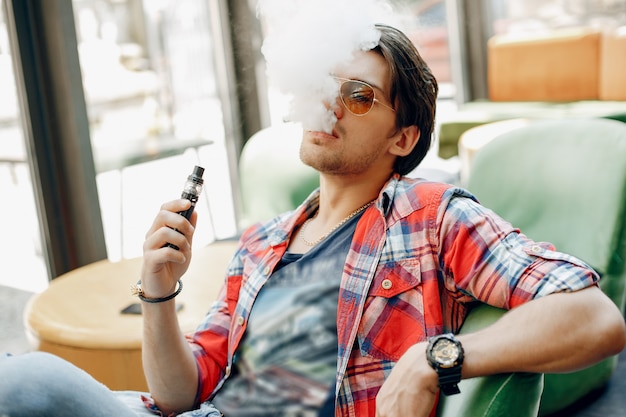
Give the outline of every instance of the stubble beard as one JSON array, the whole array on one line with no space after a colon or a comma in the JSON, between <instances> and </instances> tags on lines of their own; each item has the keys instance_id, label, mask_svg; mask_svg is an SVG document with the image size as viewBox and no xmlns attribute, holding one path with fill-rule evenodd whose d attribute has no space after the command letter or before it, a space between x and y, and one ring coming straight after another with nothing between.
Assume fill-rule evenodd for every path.
<instances>
[{"instance_id":1,"label":"stubble beard","mask_svg":"<svg viewBox=\"0 0 626 417\"><path fill-rule=\"evenodd\" d=\"M329 150L318 146L315 142L307 146L303 143L300 148L300 158L304 164L309 166L321 173L332 175L352 175L359 174L367 170L378 157L378 152L374 151L364 152L348 152L343 148L338 151Z\"/></svg>"}]
</instances>

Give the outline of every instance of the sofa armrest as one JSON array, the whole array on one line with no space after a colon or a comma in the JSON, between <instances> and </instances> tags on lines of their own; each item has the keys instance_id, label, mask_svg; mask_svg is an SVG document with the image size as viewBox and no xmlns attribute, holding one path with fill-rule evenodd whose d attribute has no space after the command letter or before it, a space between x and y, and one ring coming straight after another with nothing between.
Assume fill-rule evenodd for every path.
<instances>
[{"instance_id":1,"label":"sofa armrest","mask_svg":"<svg viewBox=\"0 0 626 417\"><path fill-rule=\"evenodd\" d=\"M460 416L469 417L494 417L498 416L517 417L533 417L537 416L543 388L543 374L523 373L509 373L462 380L459 385L461 393L457 395L447 397L442 395L439 403L437 417L456 417ZM495 308L484 304L474 307L467 317L460 334L473 332L492 323L505 313L505 310Z\"/></svg>"}]
</instances>

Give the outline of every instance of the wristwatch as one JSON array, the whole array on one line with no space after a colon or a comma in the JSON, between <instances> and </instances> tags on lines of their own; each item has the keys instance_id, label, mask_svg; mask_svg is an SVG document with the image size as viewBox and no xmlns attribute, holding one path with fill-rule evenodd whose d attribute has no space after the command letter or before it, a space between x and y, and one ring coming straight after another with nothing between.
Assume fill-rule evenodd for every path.
<instances>
[{"instance_id":1,"label":"wristwatch","mask_svg":"<svg viewBox=\"0 0 626 417\"><path fill-rule=\"evenodd\" d=\"M427 359L431 367L437 372L441 391L446 395L451 395L460 393L458 385L461 379L461 374L464 352L460 342L452 333L448 333L435 336L430 338L426 353Z\"/></svg>"}]
</instances>

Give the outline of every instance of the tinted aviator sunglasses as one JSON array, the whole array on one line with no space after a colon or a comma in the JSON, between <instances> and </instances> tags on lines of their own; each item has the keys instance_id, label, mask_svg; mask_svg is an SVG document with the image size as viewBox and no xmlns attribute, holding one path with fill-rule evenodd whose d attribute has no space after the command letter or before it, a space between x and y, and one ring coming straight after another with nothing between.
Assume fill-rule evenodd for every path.
<instances>
[{"instance_id":1,"label":"tinted aviator sunglasses","mask_svg":"<svg viewBox=\"0 0 626 417\"><path fill-rule=\"evenodd\" d=\"M339 81L339 95L342 102L348 111L357 116L365 116L373 107L375 102L395 112L395 109L383 103L376 98L374 88L370 85L362 81L355 80L338 77L332 77Z\"/></svg>"}]
</instances>

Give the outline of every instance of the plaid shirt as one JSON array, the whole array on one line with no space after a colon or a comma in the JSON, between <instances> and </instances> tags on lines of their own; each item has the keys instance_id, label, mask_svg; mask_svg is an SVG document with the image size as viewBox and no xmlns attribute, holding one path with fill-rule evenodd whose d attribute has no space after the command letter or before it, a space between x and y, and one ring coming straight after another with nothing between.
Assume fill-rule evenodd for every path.
<instances>
[{"instance_id":1,"label":"plaid shirt","mask_svg":"<svg viewBox=\"0 0 626 417\"><path fill-rule=\"evenodd\" d=\"M574 291L594 284L598 277L592 269L576 258L554 251L550 244L533 242L489 210L479 205L467 191L447 185L393 176L383 189L375 203L366 210L358 222L342 275L337 318L338 346L336 385L336 416L374 416L376 394L397 361L410 346L440 333L458 331L472 302L479 301L508 310L534 298L560 291ZM215 394L229 375L256 296L287 249L291 233L315 211L320 197L317 190L294 212L284 214L265 224L254 226L244 233L237 251L228 268L225 286L203 322L189 340L195 353L199 371L198 404Z\"/></svg>"}]
</instances>

